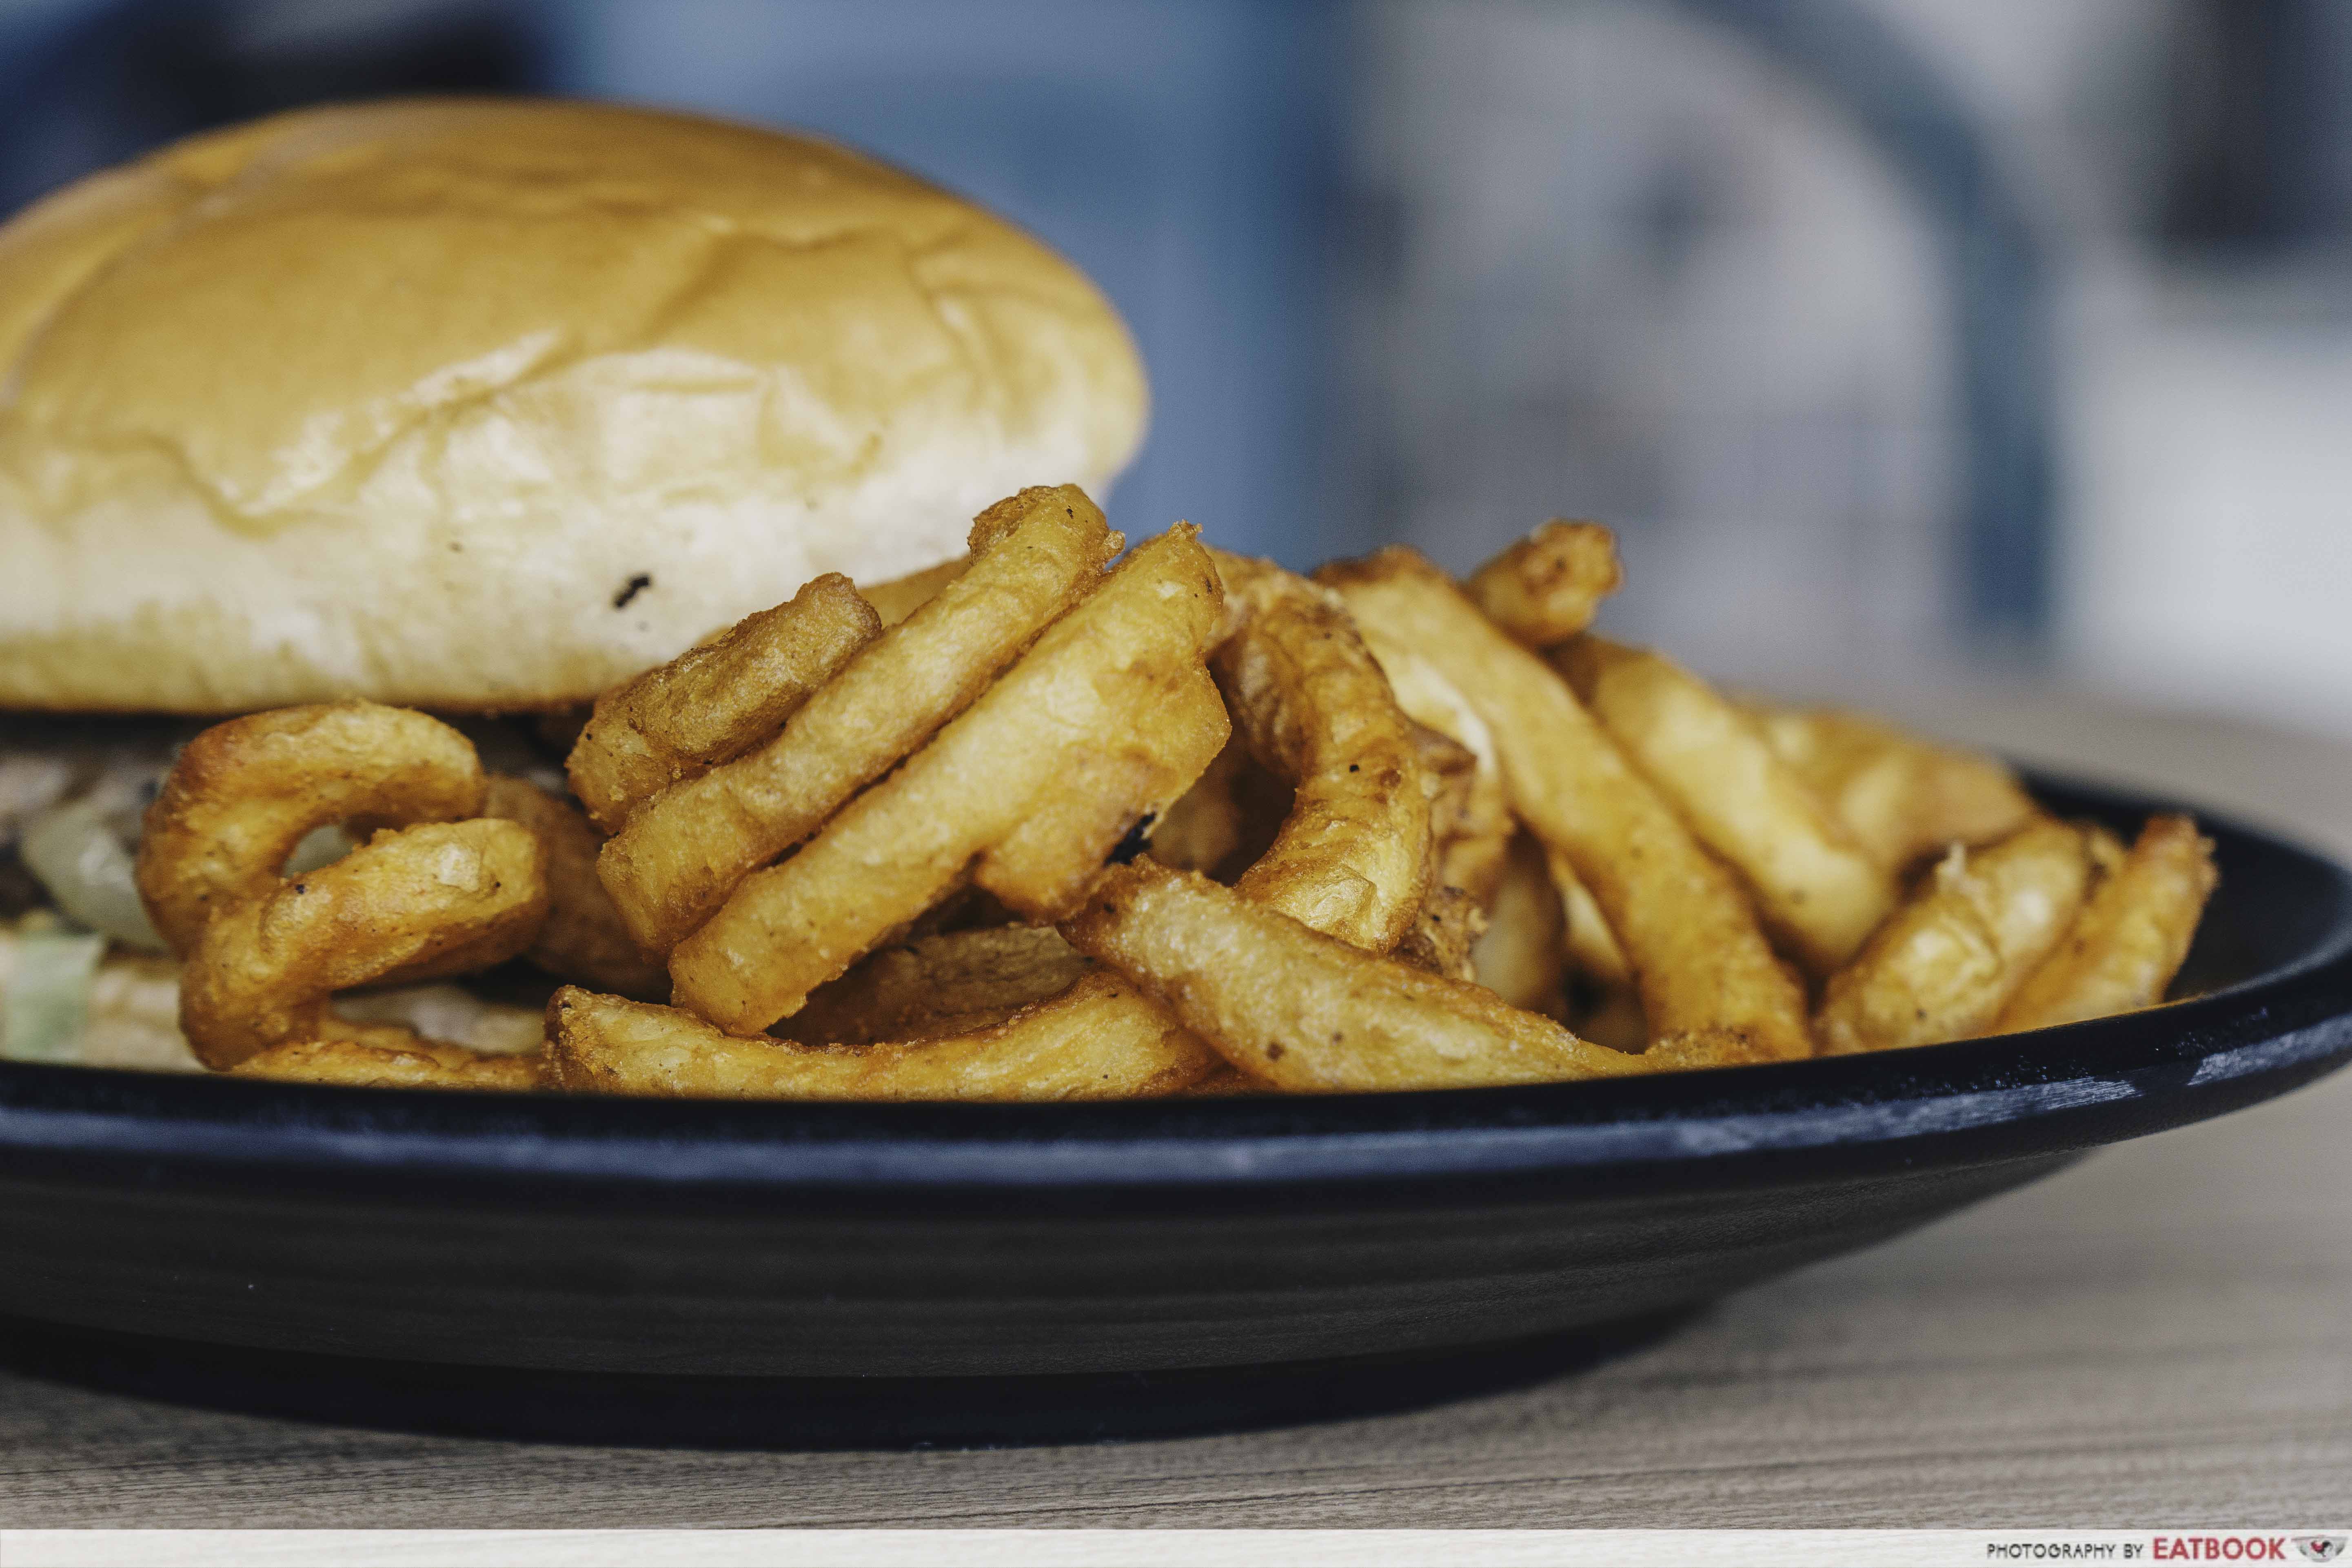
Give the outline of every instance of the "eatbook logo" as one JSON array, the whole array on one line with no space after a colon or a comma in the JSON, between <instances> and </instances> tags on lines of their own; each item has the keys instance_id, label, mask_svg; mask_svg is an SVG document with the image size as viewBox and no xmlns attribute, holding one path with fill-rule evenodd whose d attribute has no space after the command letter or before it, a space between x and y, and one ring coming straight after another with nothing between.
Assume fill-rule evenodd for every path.
<instances>
[{"instance_id":1,"label":"eatbook logo","mask_svg":"<svg viewBox=\"0 0 2352 1568\"><path fill-rule=\"evenodd\" d=\"M2332 1563L2342 1557L2347 1545L2347 1538L2340 1535L2311 1535L2293 1537L2292 1543L2305 1560L2314 1563Z\"/></svg>"}]
</instances>

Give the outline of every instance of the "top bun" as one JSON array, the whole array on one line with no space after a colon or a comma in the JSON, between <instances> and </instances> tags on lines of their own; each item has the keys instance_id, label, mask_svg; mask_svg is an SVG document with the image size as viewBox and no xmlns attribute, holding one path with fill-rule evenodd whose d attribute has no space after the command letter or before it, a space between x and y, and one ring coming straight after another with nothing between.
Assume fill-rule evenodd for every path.
<instances>
[{"instance_id":1,"label":"top bun","mask_svg":"<svg viewBox=\"0 0 2352 1568\"><path fill-rule=\"evenodd\" d=\"M1118 315L1081 273L1007 223L906 174L820 141L676 115L563 101L419 100L301 111L193 139L48 197L0 231L0 708L221 713L346 696L468 711L574 704L833 570L869 583L917 571L960 553L973 513L1031 483L1108 484L1139 442L1147 399L1140 364Z\"/></svg>"}]
</instances>

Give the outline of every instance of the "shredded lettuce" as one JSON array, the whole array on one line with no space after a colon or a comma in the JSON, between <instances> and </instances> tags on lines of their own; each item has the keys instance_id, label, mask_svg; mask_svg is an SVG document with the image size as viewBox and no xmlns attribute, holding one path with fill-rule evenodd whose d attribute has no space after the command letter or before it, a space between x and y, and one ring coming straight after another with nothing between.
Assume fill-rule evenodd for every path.
<instances>
[{"instance_id":1,"label":"shredded lettuce","mask_svg":"<svg viewBox=\"0 0 2352 1568\"><path fill-rule=\"evenodd\" d=\"M74 922L143 952L162 952L166 945L152 925L136 889L134 859L99 804L92 798L49 806L26 821L18 848L21 859L55 898L58 909Z\"/></svg>"},{"instance_id":2,"label":"shredded lettuce","mask_svg":"<svg viewBox=\"0 0 2352 1568\"><path fill-rule=\"evenodd\" d=\"M27 930L15 937L15 965L0 998L0 1058L31 1062L70 1063L79 1060L94 976L108 943L105 935L53 930Z\"/></svg>"}]
</instances>

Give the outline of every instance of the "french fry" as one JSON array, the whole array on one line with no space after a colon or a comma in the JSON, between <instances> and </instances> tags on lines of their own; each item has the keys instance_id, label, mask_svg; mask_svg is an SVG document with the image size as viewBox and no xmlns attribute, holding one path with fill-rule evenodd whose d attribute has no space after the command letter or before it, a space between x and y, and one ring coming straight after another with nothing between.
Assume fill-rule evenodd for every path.
<instances>
[{"instance_id":1,"label":"french fry","mask_svg":"<svg viewBox=\"0 0 2352 1568\"><path fill-rule=\"evenodd\" d=\"M1625 986L1633 984L1632 972L1598 905L1564 855L1554 849L1546 851L1547 868L1561 909L1563 947L1573 968L1587 977L1608 985Z\"/></svg>"},{"instance_id":2,"label":"french fry","mask_svg":"<svg viewBox=\"0 0 2352 1568\"><path fill-rule=\"evenodd\" d=\"M1982 1034L2060 942L2082 905L2090 871L2084 835L2071 826L2044 818L1986 850L1955 846L1909 902L1896 910L1849 966L1830 978L1817 1026L1825 1053L1845 1054L1939 1043Z\"/></svg>"},{"instance_id":3,"label":"french fry","mask_svg":"<svg viewBox=\"0 0 2352 1568\"><path fill-rule=\"evenodd\" d=\"M1596 522L1554 519L1536 529L1482 566L1464 584L1469 597L1505 632L1531 649L1545 650L1577 636L1590 626L1601 601L1622 585L1622 574L1612 530Z\"/></svg>"},{"instance_id":4,"label":"french fry","mask_svg":"<svg viewBox=\"0 0 2352 1568\"><path fill-rule=\"evenodd\" d=\"M1544 847L1532 835L1523 832L1513 835L1502 877L1490 901L1486 930L1472 950L1474 978L1516 1008L1551 1016L1564 1007L1562 982L1566 953L1562 904L1549 878Z\"/></svg>"},{"instance_id":5,"label":"french fry","mask_svg":"<svg viewBox=\"0 0 2352 1568\"><path fill-rule=\"evenodd\" d=\"M1223 705L1201 659L1223 611L1221 585L1189 525L1180 525L1134 551L1099 590L1053 625L1023 658L905 764L854 800L793 858L751 876L670 956L676 1002L738 1034L751 1035L799 1010L810 990L841 973L873 947L970 880L1010 901L1036 894L1076 895L1076 874L1092 874L1136 814L1154 815L1192 784L1230 734ZM1095 800L1066 798L1062 789L1074 781L1108 789L1123 819L1100 818ZM982 580L985 553L950 593ZM1060 911L1013 905L1032 919ZM924 625L920 611L900 631ZM655 806L632 818L633 833ZM1019 853L992 859L1007 844Z\"/></svg>"},{"instance_id":6,"label":"french fry","mask_svg":"<svg viewBox=\"0 0 2352 1568\"><path fill-rule=\"evenodd\" d=\"M666 788L638 805L600 854L598 872L640 948L666 955L716 911L748 877L813 834L857 792L904 760L974 702L1046 627L1102 584L1102 567L1124 544L1081 490L1066 487L1025 490L992 507L974 521L970 568L898 624L865 645L801 704L781 733L730 761Z\"/></svg>"},{"instance_id":7,"label":"french fry","mask_svg":"<svg viewBox=\"0 0 2352 1568\"><path fill-rule=\"evenodd\" d=\"M2009 1033L2137 1010L2157 1004L2182 963L2216 879L2211 843L2200 836L2192 820L2181 815L2151 817L2128 855L2105 877L2083 908L2059 948L2032 973L2001 1013L1991 1032Z\"/></svg>"},{"instance_id":8,"label":"french fry","mask_svg":"<svg viewBox=\"0 0 2352 1568\"><path fill-rule=\"evenodd\" d=\"M969 570L971 557L964 554L930 568L879 583L857 584L857 592L875 610L885 628L899 624Z\"/></svg>"},{"instance_id":9,"label":"french fry","mask_svg":"<svg viewBox=\"0 0 2352 1568\"><path fill-rule=\"evenodd\" d=\"M790 602L751 616L673 660L602 694L571 749L565 766L574 793L604 835L619 833L636 806L673 784L699 775L772 738L791 714L882 630L880 620L844 575L827 573L805 584Z\"/></svg>"},{"instance_id":10,"label":"french fry","mask_svg":"<svg viewBox=\"0 0 2352 1568\"><path fill-rule=\"evenodd\" d=\"M1364 641L1389 681L1398 705L1415 723L1447 739L1469 752L1475 766L1457 800L1451 805L1442 828L1433 825L1438 839L1435 878L1438 885L1461 888L1483 907L1490 905L1506 873L1505 864L1514 826L1499 757L1491 731L1466 698L1429 661L1398 640L1360 625Z\"/></svg>"},{"instance_id":11,"label":"french fry","mask_svg":"<svg viewBox=\"0 0 2352 1568\"><path fill-rule=\"evenodd\" d=\"M1560 850L1592 894L1636 978L1654 1038L1725 1031L1748 1038L1774 1058L1801 1058L1812 1053L1802 988L1779 963L1736 879L1704 850L1680 819L1629 763L1555 671L1501 632L1435 567L1409 549L1391 548L1360 562L1335 563L1318 575L1339 590L1360 621L1376 624L1422 653L1468 699L1493 733L1517 813L1548 847Z\"/></svg>"},{"instance_id":12,"label":"french fry","mask_svg":"<svg viewBox=\"0 0 2352 1568\"><path fill-rule=\"evenodd\" d=\"M879 949L838 979L813 993L807 1006L779 1027L783 1037L808 1044L862 1044L891 1040L920 1041L995 1026L1072 986L1094 966L1049 927L995 926L938 933Z\"/></svg>"},{"instance_id":13,"label":"french fry","mask_svg":"<svg viewBox=\"0 0 2352 1568\"><path fill-rule=\"evenodd\" d=\"M2034 817L2037 808L2009 771L1990 758L1926 742L1861 716L1828 710L1783 710L1768 707L1752 708L1774 750L1797 772L1861 846L1883 867L1898 874L1927 856L1941 854L1956 843L1972 847L1993 843L2019 830Z\"/></svg>"},{"instance_id":14,"label":"french fry","mask_svg":"<svg viewBox=\"0 0 2352 1568\"><path fill-rule=\"evenodd\" d=\"M1584 1042L1553 1021L1510 1007L1486 990L1353 948L1196 875L1160 867L1147 857L1106 873L1082 912L1061 927L1074 945L1146 986L1184 1024L1255 1075L1293 1092L1476 1086L1622 1076L1652 1070L1643 1060Z\"/></svg>"},{"instance_id":15,"label":"french fry","mask_svg":"<svg viewBox=\"0 0 2352 1568\"><path fill-rule=\"evenodd\" d=\"M1151 1097L1174 1092L1208 1077L1221 1063L1216 1055L1159 1006L1137 1008L1137 987L1119 976L1096 974L1000 1025L940 1040L835 1046L805 1046L767 1037L735 1037L682 1010L564 987L550 1001L547 1073L551 1085L574 1091L689 1098L870 1100L1055 1100Z\"/></svg>"},{"instance_id":16,"label":"french fry","mask_svg":"<svg viewBox=\"0 0 2352 1568\"><path fill-rule=\"evenodd\" d=\"M1436 973L1469 983L1477 979L1474 952L1487 925L1486 917L1475 900L1460 889L1441 887L1433 889L1423 903L1416 922L1393 952L1399 960Z\"/></svg>"},{"instance_id":17,"label":"french fry","mask_svg":"<svg viewBox=\"0 0 2352 1568\"><path fill-rule=\"evenodd\" d=\"M1748 718L1701 679L1656 654L1587 636L1563 646L1552 658L1585 703L1655 787L1676 807L1702 842L1745 879L1767 927L1814 975L1826 975L1852 958L1895 901L1893 879L1845 831Z\"/></svg>"}]
</instances>

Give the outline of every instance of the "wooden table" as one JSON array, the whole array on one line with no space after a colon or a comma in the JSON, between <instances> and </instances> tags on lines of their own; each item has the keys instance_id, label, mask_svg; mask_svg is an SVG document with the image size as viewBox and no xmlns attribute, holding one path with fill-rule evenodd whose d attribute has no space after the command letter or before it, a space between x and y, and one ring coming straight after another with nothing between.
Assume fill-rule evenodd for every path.
<instances>
[{"instance_id":1,"label":"wooden table","mask_svg":"<svg viewBox=\"0 0 2352 1568\"><path fill-rule=\"evenodd\" d=\"M1138 1444L972 1452L784 1453L593 1448L417 1436L191 1409L0 1372L0 1525L551 1525L2115 1526L2321 1523L2352 1512L2352 1073L2266 1106L2098 1154L2059 1176L1864 1254L1824 1264L1721 1302L1667 1339L1591 1370L1422 1412L1256 1433ZM2352 750L2213 721L2138 715L2057 699L1944 701L1924 718L1948 731L2125 781L2155 782L2352 854Z\"/></svg>"}]
</instances>

